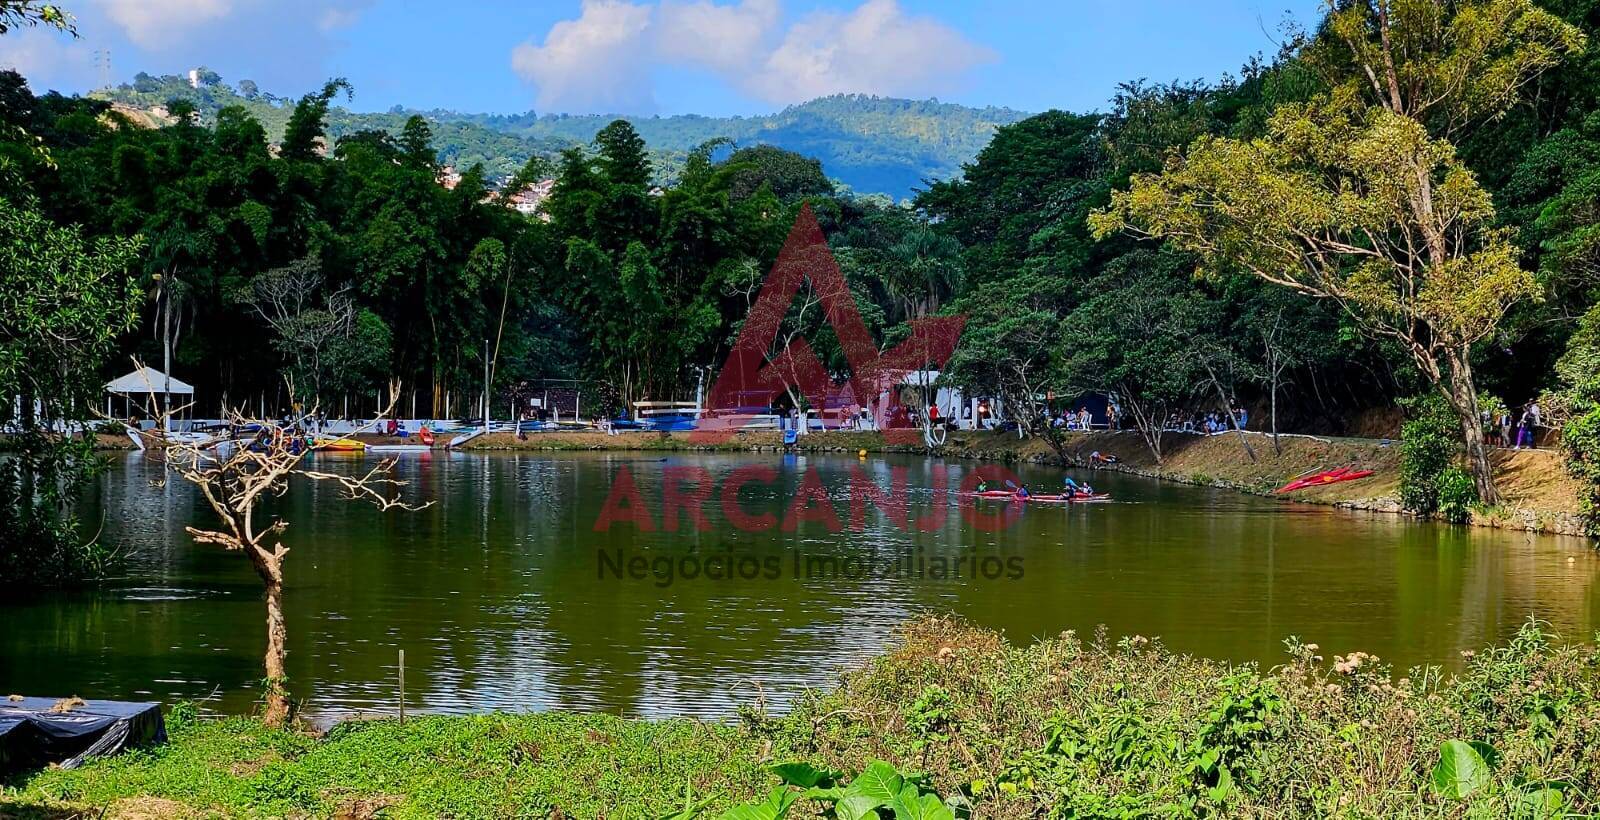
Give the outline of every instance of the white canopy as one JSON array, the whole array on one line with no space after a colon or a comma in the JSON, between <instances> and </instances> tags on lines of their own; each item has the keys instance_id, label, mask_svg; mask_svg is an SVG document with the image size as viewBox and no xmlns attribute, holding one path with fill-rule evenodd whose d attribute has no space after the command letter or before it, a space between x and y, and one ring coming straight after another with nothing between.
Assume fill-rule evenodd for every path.
<instances>
[{"instance_id":1,"label":"white canopy","mask_svg":"<svg viewBox=\"0 0 1600 820\"><path fill-rule=\"evenodd\" d=\"M168 377L162 372L150 367L143 367L107 383L105 387L107 392L112 393L134 395L168 392L172 395L191 395L195 392L193 386L172 377L169 388L167 381Z\"/></svg>"}]
</instances>

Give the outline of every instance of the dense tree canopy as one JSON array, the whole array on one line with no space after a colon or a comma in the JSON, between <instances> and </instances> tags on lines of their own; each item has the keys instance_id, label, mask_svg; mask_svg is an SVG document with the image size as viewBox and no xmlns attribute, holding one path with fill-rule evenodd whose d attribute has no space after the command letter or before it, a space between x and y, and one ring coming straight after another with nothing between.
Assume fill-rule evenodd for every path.
<instances>
[{"instance_id":1,"label":"dense tree canopy","mask_svg":"<svg viewBox=\"0 0 1600 820\"><path fill-rule=\"evenodd\" d=\"M1025 429L1049 435L1045 417L1085 393L1107 393L1158 456L1172 416L1249 406L1260 428L1349 432L1358 413L1431 388L1450 398L1471 445L1485 395L1512 406L1585 383L1557 367L1591 337L1573 334L1600 297L1600 48L1587 35L1600 21L1596 0L1369 0L1334 4L1318 26L1218 82L1124 83L1104 113L1049 112L1004 122L960 174L925 182L910 208L854 195L833 181L837 157L734 142L704 122L523 118L476 122L499 132L561 136L529 161L527 145L448 173L461 122L425 115L352 116L334 106L353 89L337 78L294 102L219 82L195 88L144 75L119 94L142 105L165 104L165 119L91 99L34 94L17 74L0 72L0 177L23 181L32 211L92 242L141 237L132 266L141 326L117 339L118 352L154 361L170 346L178 372L213 400L316 403L360 416L391 379L403 384L402 411L437 417L475 415L485 391L497 402L543 379L572 379L590 394L584 406L616 412L641 399L688 399L715 375L801 207L814 210L876 344L895 345L918 318L959 313L968 323L945 379L975 395L1001 399ZM805 337L836 378L848 367L815 292L804 289L782 321L778 343ZM884 123L956 115L944 106L840 98L786 112ZM533 215L512 209L516 195L550 177L554 188Z\"/></svg>"}]
</instances>

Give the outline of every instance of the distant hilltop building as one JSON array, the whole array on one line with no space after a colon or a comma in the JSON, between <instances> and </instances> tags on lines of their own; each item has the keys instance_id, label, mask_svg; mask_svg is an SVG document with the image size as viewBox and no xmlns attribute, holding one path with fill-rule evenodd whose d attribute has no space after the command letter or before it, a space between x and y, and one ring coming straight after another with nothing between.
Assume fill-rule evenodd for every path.
<instances>
[{"instance_id":1,"label":"distant hilltop building","mask_svg":"<svg viewBox=\"0 0 1600 820\"><path fill-rule=\"evenodd\" d=\"M540 180L529 185L519 191L513 192L506 197L507 205L521 214L531 216L540 213L542 205L551 195L556 181L552 178Z\"/></svg>"},{"instance_id":2,"label":"distant hilltop building","mask_svg":"<svg viewBox=\"0 0 1600 820\"><path fill-rule=\"evenodd\" d=\"M458 186L462 179L462 175L451 165L440 166L436 176L436 181L447 190L453 190Z\"/></svg>"},{"instance_id":3,"label":"distant hilltop building","mask_svg":"<svg viewBox=\"0 0 1600 820\"><path fill-rule=\"evenodd\" d=\"M521 190L513 191L502 189L497 193L490 192L484 195L483 202L497 202L526 216L539 216L548 221L549 215L541 212L544 203L552 195L556 179L546 178L526 185ZM453 190L462 182L463 176L453 165L444 165L439 168L436 174L436 182L447 190Z\"/></svg>"}]
</instances>

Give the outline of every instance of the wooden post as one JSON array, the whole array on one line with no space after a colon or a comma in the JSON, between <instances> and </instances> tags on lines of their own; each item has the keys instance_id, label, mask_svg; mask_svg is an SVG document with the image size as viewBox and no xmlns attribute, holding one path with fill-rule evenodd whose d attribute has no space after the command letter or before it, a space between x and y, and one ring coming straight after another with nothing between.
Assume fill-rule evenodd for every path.
<instances>
[{"instance_id":1,"label":"wooden post","mask_svg":"<svg viewBox=\"0 0 1600 820\"><path fill-rule=\"evenodd\" d=\"M405 718L405 684L404 680L405 664L405 654L403 649L398 649L398 656L399 712L399 721L403 725Z\"/></svg>"}]
</instances>

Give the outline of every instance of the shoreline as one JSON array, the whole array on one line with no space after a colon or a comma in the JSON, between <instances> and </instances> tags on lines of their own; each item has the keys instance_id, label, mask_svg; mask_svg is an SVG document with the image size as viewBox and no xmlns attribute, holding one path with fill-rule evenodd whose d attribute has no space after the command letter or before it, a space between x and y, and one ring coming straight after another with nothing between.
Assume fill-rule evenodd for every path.
<instances>
[{"instance_id":1,"label":"shoreline","mask_svg":"<svg viewBox=\"0 0 1600 820\"><path fill-rule=\"evenodd\" d=\"M1270 434L1245 433L1256 457L1252 461L1234 433L1212 436L1171 432L1164 438L1162 463L1157 464L1140 436L1132 431L1064 434L1065 464L1046 441L1002 432L952 431L945 445L932 450L922 446L887 444L878 432L826 431L800 437L796 450L819 453L894 453L969 460L1054 465L1070 469L1111 471L1165 481L1218 488L1295 503L1309 503L1412 517L1400 505L1398 483L1400 453L1397 441L1281 435L1282 453L1275 452ZM1548 450L1497 450L1493 454L1504 503L1494 508L1475 508L1469 525L1586 538L1578 508L1579 486L1566 474L1560 453ZM627 433L612 436L601 433L539 433L520 440L511 434L493 434L476 438L461 449L475 451L656 451L765 452L782 450L781 433L739 433L729 442L712 444L690 443L687 433ZM1292 478L1310 471L1351 465L1376 472L1368 479L1307 489L1283 496L1272 492ZM1117 464L1089 466L1089 454L1096 451L1118 458Z\"/></svg>"},{"instance_id":2,"label":"shoreline","mask_svg":"<svg viewBox=\"0 0 1600 820\"><path fill-rule=\"evenodd\" d=\"M1065 464L1045 441L1035 438L1019 439L1012 433L988 431L952 431L945 445L932 450L919 445L887 444L878 432L824 431L802 436L795 448L804 453L889 453L1005 463L1012 462L1059 466L1068 469L1112 471L1164 481L1217 488L1294 503L1305 503L1413 517L1400 506L1398 486L1399 440L1329 438L1290 434L1280 437L1284 452L1275 453L1270 435L1252 431L1245 433L1257 457L1252 462L1234 433L1213 436L1179 433L1166 434L1162 464L1157 464L1137 432L1064 433ZM1586 538L1578 510L1580 486L1566 474L1559 451L1495 449L1492 453L1505 502L1494 508L1475 508L1469 525ZM611 435L599 432L542 432L520 439L508 432L477 437L459 449L466 451L568 452L573 451L700 452L771 452L783 449L780 432L740 432L728 441L714 444L690 442L687 433L648 433L632 431ZM1295 476L1315 470L1351 465L1376 471L1370 478L1278 495L1272 491ZM135 449L124 437L98 436L97 450L131 452ZM1096 451L1117 457L1120 463L1089 466L1089 454Z\"/></svg>"}]
</instances>

